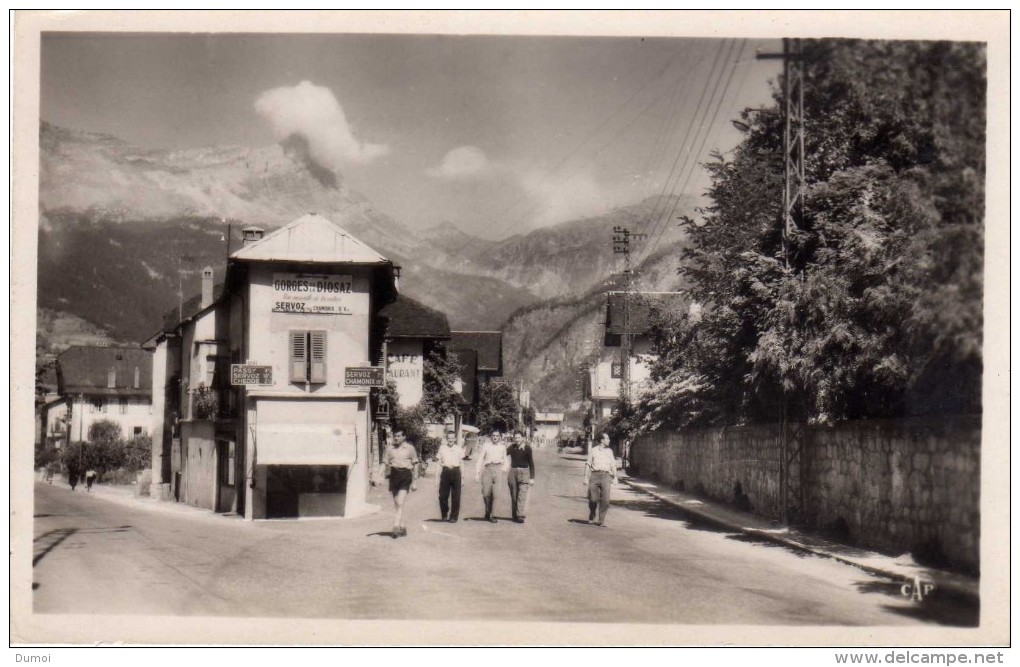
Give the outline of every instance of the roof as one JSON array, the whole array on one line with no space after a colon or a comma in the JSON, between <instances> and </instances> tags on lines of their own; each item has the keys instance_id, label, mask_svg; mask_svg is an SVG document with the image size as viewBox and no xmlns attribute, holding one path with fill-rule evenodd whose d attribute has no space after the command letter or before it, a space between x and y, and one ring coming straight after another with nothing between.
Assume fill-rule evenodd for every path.
<instances>
[{"instance_id":1,"label":"roof","mask_svg":"<svg viewBox=\"0 0 1020 667\"><path fill-rule=\"evenodd\" d=\"M134 396L151 396L152 382L152 353L142 348L74 346L62 353L57 359L58 369L59 391L62 395L75 394ZM109 387L110 369L115 369L114 387ZM135 374L138 368L139 386L135 388Z\"/></svg>"},{"instance_id":2,"label":"roof","mask_svg":"<svg viewBox=\"0 0 1020 667\"><path fill-rule=\"evenodd\" d=\"M472 350L478 353L478 370L502 373L502 331L452 331L449 346L450 350Z\"/></svg>"},{"instance_id":3,"label":"roof","mask_svg":"<svg viewBox=\"0 0 1020 667\"><path fill-rule=\"evenodd\" d=\"M686 301L685 296L678 292L608 292L607 301L606 334L644 334L649 330L653 313L665 309L682 309Z\"/></svg>"},{"instance_id":4,"label":"roof","mask_svg":"<svg viewBox=\"0 0 1020 667\"><path fill-rule=\"evenodd\" d=\"M452 336L446 314L431 308L401 293L394 302L383 307L379 312L380 316L388 319L386 334L387 339L400 338L429 339L448 340Z\"/></svg>"},{"instance_id":5,"label":"roof","mask_svg":"<svg viewBox=\"0 0 1020 667\"><path fill-rule=\"evenodd\" d=\"M230 255L232 259L258 261L284 261L318 263L382 264L389 262L386 258L327 219L314 213L310 213L297 219L257 241L245 245Z\"/></svg>"}]
</instances>

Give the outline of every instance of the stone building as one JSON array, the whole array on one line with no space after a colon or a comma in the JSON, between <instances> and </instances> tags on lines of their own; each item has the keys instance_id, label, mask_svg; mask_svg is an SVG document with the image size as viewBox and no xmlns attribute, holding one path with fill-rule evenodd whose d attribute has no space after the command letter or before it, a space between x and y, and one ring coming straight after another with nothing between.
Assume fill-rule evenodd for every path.
<instances>
[{"instance_id":1,"label":"stone building","mask_svg":"<svg viewBox=\"0 0 1020 667\"><path fill-rule=\"evenodd\" d=\"M61 444L88 440L89 429L96 421L107 420L119 425L124 438L129 439L135 436L149 433L152 421L152 402L151 397L153 358L149 351L139 348L84 346L74 346L61 353L56 360L56 395L43 406L41 419L43 432L47 433Z\"/></svg>"},{"instance_id":2,"label":"stone building","mask_svg":"<svg viewBox=\"0 0 1020 667\"><path fill-rule=\"evenodd\" d=\"M584 397L592 402L592 416L597 420L609 418L618 405L624 390L623 384L625 376L628 381L628 393L632 401L637 398L649 376L649 365L654 356L648 334L654 312L666 309L686 309L686 303L682 295L676 292L626 292L612 291L607 294L604 339L596 360L589 368ZM626 349L629 344L629 355Z\"/></svg>"},{"instance_id":3,"label":"stone building","mask_svg":"<svg viewBox=\"0 0 1020 667\"><path fill-rule=\"evenodd\" d=\"M452 337L446 314L428 307L404 295L399 295L396 300L381 309L379 315L385 321L386 365L386 379L395 383L400 406L410 407L419 403L423 396L424 361L431 353L441 351L440 347Z\"/></svg>"},{"instance_id":4,"label":"stone building","mask_svg":"<svg viewBox=\"0 0 1020 667\"><path fill-rule=\"evenodd\" d=\"M221 512L233 512L251 519L362 515L376 509L368 505L370 438L373 428L370 388L383 382L384 325L380 310L397 298L397 266L325 218L310 213L265 236L259 228L245 228L243 245L229 256L221 288L215 285L212 269L203 270L202 295L189 303L149 341L155 348L152 382L158 428L153 447L154 484L163 497Z\"/></svg>"}]
</instances>

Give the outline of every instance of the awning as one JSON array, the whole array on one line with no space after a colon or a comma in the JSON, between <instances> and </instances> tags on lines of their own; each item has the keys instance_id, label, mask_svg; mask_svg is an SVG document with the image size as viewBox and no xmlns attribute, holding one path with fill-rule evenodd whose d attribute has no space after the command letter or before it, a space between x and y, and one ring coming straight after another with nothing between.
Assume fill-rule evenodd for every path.
<instances>
[{"instance_id":1,"label":"awning","mask_svg":"<svg viewBox=\"0 0 1020 667\"><path fill-rule=\"evenodd\" d=\"M255 450L255 464L260 465L351 465L356 462L358 438L356 429L353 425L341 426L322 424L259 424L256 430Z\"/></svg>"}]
</instances>

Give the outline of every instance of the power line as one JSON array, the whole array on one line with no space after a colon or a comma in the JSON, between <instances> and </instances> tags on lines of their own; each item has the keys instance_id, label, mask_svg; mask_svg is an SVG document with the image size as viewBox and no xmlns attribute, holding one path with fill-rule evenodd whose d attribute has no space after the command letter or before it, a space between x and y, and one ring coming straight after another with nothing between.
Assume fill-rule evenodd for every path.
<instances>
[{"instance_id":1,"label":"power line","mask_svg":"<svg viewBox=\"0 0 1020 667\"><path fill-rule=\"evenodd\" d=\"M676 173L676 168L684 154L691 129L701 111L704 98L722 54L728 47L725 39L720 45L713 60L697 103L695 107L695 112L691 122L687 126L669 173L664 180L659 196L654 204L653 208L642 225L642 232L647 233L651 222L657 216L659 205L663 200L667 189L670 189L670 182ZM672 189L680 179L678 174Z\"/></svg>"},{"instance_id":2,"label":"power line","mask_svg":"<svg viewBox=\"0 0 1020 667\"><path fill-rule=\"evenodd\" d=\"M728 91L747 42L745 38L741 43L735 60L726 77L726 81L710 120L706 127L697 151L692 157L684 184L681 190L681 194L686 190L697 167L697 158L701 155L717 121L719 112L723 106ZM680 199L677 199L669 213L662 221L656 240L646 246L641 260L647 258L654 248L661 240L672 219L680 203Z\"/></svg>"}]
</instances>

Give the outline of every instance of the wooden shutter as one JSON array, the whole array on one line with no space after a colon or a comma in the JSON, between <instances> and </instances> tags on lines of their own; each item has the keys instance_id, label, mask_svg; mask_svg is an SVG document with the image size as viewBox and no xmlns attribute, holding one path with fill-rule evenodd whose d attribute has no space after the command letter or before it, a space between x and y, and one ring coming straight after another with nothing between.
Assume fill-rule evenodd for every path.
<instances>
[{"instance_id":1,"label":"wooden shutter","mask_svg":"<svg viewBox=\"0 0 1020 667\"><path fill-rule=\"evenodd\" d=\"M307 382L307 331L289 331L290 343L289 342L290 359L290 382Z\"/></svg>"},{"instance_id":2,"label":"wooden shutter","mask_svg":"<svg viewBox=\"0 0 1020 667\"><path fill-rule=\"evenodd\" d=\"M309 336L310 340L310 382L317 383L326 383L326 331L311 331Z\"/></svg>"}]
</instances>

